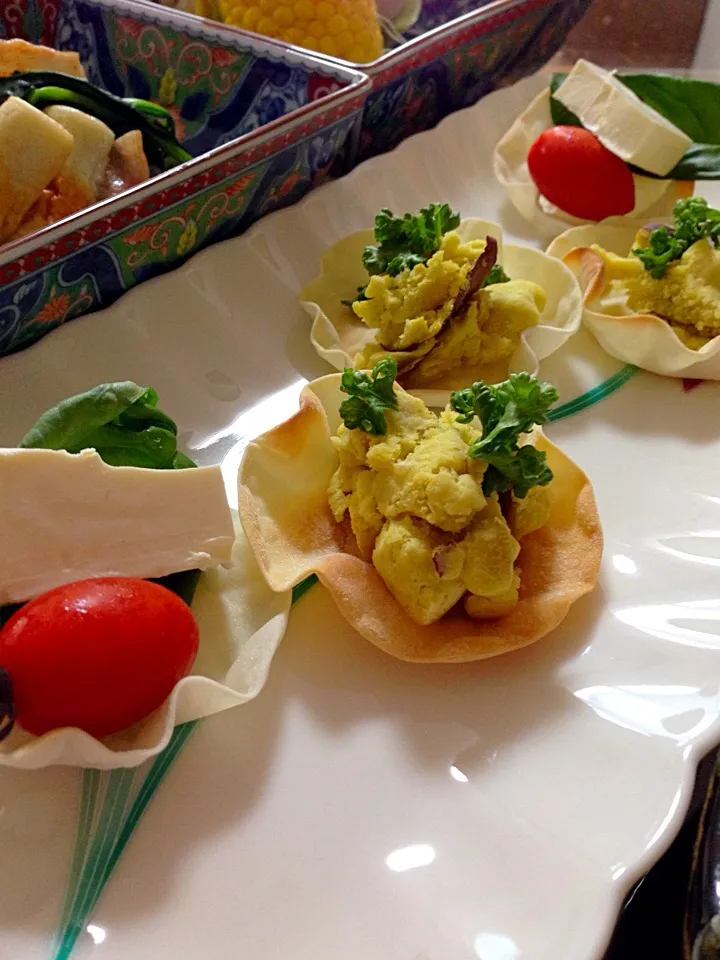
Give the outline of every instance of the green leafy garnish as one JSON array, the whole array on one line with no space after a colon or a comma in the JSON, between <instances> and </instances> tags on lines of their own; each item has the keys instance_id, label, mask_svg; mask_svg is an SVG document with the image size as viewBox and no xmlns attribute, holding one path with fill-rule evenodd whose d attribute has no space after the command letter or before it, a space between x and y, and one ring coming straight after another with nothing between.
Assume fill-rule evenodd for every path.
<instances>
[{"instance_id":1,"label":"green leafy garnish","mask_svg":"<svg viewBox=\"0 0 720 960\"><path fill-rule=\"evenodd\" d=\"M485 287L493 284L497 284L509 282L511 278L507 274L499 263L495 263L481 286Z\"/></svg>"},{"instance_id":2,"label":"green leafy garnish","mask_svg":"<svg viewBox=\"0 0 720 960\"><path fill-rule=\"evenodd\" d=\"M392 358L385 358L377 363L370 374L345 367L342 377L340 390L350 396L340 405L340 414L346 427L350 429L360 429L372 435L385 435L387 431L387 422L383 411L389 409L396 410L398 405L393 386L397 371L397 362Z\"/></svg>"},{"instance_id":3,"label":"green leafy garnish","mask_svg":"<svg viewBox=\"0 0 720 960\"><path fill-rule=\"evenodd\" d=\"M694 141L673 169L661 178L680 180L720 180L720 85L709 81L658 74L626 74L616 76L618 80L635 93L643 102L666 118ZM554 73L550 83L550 106L553 125L583 126L580 119L557 100L554 95L568 73ZM640 169L631 164L631 171L656 180L659 176Z\"/></svg>"},{"instance_id":4,"label":"green leafy garnish","mask_svg":"<svg viewBox=\"0 0 720 960\"><path fill-rule=\"evenodd\" d=\"M12 95L25 100L40 110L52 105L67 105L93 116L105 123L118 137L132 130L139 130L142 135L144 149L150 165L162 171L168 170L193 158L176 140L174 118L163 106L143 100L116 97L83 79L49 71L33 71L0 78L0 103Z\"/></svg>"},{"instance_id":5,"label":"green leafy garnish","mask_svg":"<svg viewBox=\"0 0 720 960\"><path fill-rule=\"evenodd\" d=\"M177 449L177 425L169 416L157 408L158 396L152 387L144 387L128 381L100 385L86 392L62 401L44 413L18 444L22 448L45 448L75 453L93 447L103 460L110 465L166 469L194 467L193 461Z\"/></svg>"},{"instance_id":6,"label":"green leafy garnish","mask_svg":"<svg viewBox=\"0 0 720 960\"><path fill-rule=\"evenodd\" d=\"M577 115L562 104L559 100L555 99L554 95L567 77L568 73L557 72L552 75L550 83L550 105L552 121L554 125L572 126L582 126L582 123Z\"/></svg>"},{"instance_id":7,"label":"green leafy garnish","mask_svg":"<svg viewBox=\"0 0 720 960\"><path fill-rule=\"evenodd\" d=\"M342 304L347 306L352 307L354 302L359 302L366 301L369 299L366 295L367 286L361 286L357 288L357 294L355 298L349 299L345 299L341 300Z\"/></svg>"},{"instance_id":8,"label":"green leafy garnish","mask_svg":"<svg viewBox=\"0 0 720 960\"><path fill-rule=\"evenodd\" d=\"M681 258L684 253L696 242L703 239L709 239L717 249L720 245L720 211L711 208L705 199L696 196L676 201L673 210L675 223L673 228L662 226L652 231L649 237L648 246L635 248L633 252L655 279L659 279L663 277L670 263Z\"/></svg>"},{"instance_id":9,"label":"green leafy garnish","mask_svg":"<svg viewBox=\"0 0 720 960\"><path fill-rule=\"evenodd\" d=\"M22 448L44 448L77 453L84 449L94 448L104 461L112 466L127 466L166 469L183 469L197 467L193 460L177 449L177 426L169 416L157 408L158 396L153 388L140 386L130 381L100 385L86 392L64 400L44 413L18 444ZM191 605L201 573L198 569L174 573L156 580ZM0 606L0 626L18 609L19 605Z\"/></svg>"},{"instance_id":10,"label":"green leafy garnish","mask_svg":"<svg viewBox=\"0 0 720 960\"><path fill-rule=\"evenodd\" d=\"M542 383L528 373L510 374L509 380L493 385L480 381L451 395L451 405L461 423L470 423L475 416L482 422L483 434L469 446L468 455L488 464L483 480L483 490L486 495L496 491L501 493L510 490L520 499L524 498L532 487L548 485L554 477L546 462L546 454L531 445L519 446L520 435L530 432L534 424L546 424L551 406L558 398L558 391L550 383Z\"/></svg>"},{"instance_id":11,"label":"green leafy garnish","mask_svg":"<svg viewBox=\"0 0 720 960\"><path fill-rule=\"evenodd\" d=\"M460 226L460 215L447 204L432 203L415 214L406 213L403 217L395 217L389 209L383 208L375 218L375 238L378 244L365 247L362 257L363 263L370 275L386 274L394 276L421 263L425 263L440 247L444 234Z\"/></svg>"}]
</instances>

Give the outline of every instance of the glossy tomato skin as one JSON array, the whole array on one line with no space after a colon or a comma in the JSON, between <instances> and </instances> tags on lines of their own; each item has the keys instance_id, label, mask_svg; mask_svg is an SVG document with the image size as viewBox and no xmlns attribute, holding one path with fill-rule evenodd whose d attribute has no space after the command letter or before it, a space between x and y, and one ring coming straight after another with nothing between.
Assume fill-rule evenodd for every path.
<instances>
[{"instance_id":1,"label":"glossy tomato skin","mask_svg":"<svg viewBox=\"0 0 720 960\"><path fill-rule=\"evenodd\" d=\"M567 213L584 220L599 221L607 216L630 214L635 204L635 187L632 173L628 165L604 146L590 131L574 126L555 126L546 130L535 140L528 154L529 171L540 193L549 201Z\"/></svg>"},{"instance_id":2,"label":"glossy tomato skin","mask_svg":"<svg viewBox=\"0 0 720 960\"><path fill-rule=\"evenodd\" d=\"M79 727L95 737L104 737L126 728L150 714L166 700L176 683L189 672L200 644L198 627L188 605L163 586L136 578L110 577L79 581L56 588L27 603L9 619L0 632L0 664L11 677L17 723L36 737L60 727Z\"/></svg>"}]
</instances>

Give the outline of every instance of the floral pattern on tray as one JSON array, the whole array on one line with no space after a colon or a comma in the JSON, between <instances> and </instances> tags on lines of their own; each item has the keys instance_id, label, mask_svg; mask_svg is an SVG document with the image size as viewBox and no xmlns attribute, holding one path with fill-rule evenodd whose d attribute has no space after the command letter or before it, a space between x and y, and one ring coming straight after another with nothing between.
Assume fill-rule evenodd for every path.
<instances>
[{"instance_id":1,"label":"floral pattern on tray","mask_svg":"<svg viewBox=\"0 0 720 960\"><path fill-rule=\"evenodd\" d=\"M18 37L80 52L90 80L114 94L158 101L173 113L179 138L195 158L223 145L229 151L200 173L187 165L143 186L140 200L129 192L82 216L82 225L47 227L41 246L32 235L19 245L15 257L0 249L0 356L28 346L60 324L107 305L136 284L176 266L205 245L240 233L259 216L295 201L326 178L339 157L344 164L352 134L358 126L365 93L344 94L350 82L359 83L360 75L278 47L231 36L210 24L155 7L114 0L14 0L0 6L0 36ZM263 136L263 127L278 120L271 137ZM253 137L242 147L232 145L242 135Z\"/></svg>"}]
</instances>

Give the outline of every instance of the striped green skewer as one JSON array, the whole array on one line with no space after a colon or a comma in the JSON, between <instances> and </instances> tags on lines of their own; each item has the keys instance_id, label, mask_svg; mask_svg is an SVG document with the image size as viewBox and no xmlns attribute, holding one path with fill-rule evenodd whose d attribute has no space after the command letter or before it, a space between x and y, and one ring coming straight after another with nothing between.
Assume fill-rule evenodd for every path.
<instances>
[{"instance_id":1,"label":"striped green skewer","mask_svg":"<svg viewBox=\"0 0 720 960\"><path fill-rule=\"evenodd\" d=\"M156 757L124 816L138 775L138 770L115 770L108 773L101 806L98 812L98 800L101 793L101 770L83 770L80 810L68 890L64 903L59 933L53 946L52 960L68 960L119 859L150 802L199 722L193 721L176 728L166 749ZM628 364L602 383L574 399L556 407L550 413L550 422L557 422L596 404L619 389L638 372L638 368ZM292 592L292 604L297 603L318 580L314 574L295 586Z\"/></svg>"}]
</instances>

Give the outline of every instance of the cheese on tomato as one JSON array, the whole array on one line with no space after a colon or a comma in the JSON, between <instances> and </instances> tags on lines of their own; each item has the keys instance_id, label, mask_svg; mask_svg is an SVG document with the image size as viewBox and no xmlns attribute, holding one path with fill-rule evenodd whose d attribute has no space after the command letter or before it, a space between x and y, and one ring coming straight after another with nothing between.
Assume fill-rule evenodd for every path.
<instances>
[{"instance_id":1,"label":"cheese on tomato","mask_svg":"<svg viewBox=\"0 0 720 960\"><path fill-rule=\"evenodd\" d=\"M609 72L581 58L554 94L555 99L577 115L586 129L592 132L611 151L622 159L658 176L665 176L676 165L694 141L655 110L643 103L639 97Z\"/></svg>"},{"instance_id":2,"label":"cheese on tomato","mask_svg":"<svg viewBox=\"0 0 720 960\"><path fill-rule=\"evenodd\" d=\"M230 562L235 533L219 466L171 470L108 466L93 449L76 454L44 449L0 449L0 528L4 532L0 554L0 604L22 602L68 582L102 576L161 577L180 570L203 569Z\"/></svg>"}]
</instances>

